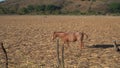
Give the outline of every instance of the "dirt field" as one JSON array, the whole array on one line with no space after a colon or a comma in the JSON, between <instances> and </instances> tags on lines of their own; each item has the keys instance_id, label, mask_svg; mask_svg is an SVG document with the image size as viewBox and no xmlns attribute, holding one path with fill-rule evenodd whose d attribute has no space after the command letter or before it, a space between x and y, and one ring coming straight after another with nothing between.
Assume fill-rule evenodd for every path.
<instances>
[{"instance_id":1,"label":"dirt field","mask_svg":"<svg viewBox=\"0 0 120 68\"><path fill-rule=\"evenodd\" d=\"M69 48L68 49L66 45L65 48L65 52L64 56L65 60L65 68L119 68L120 66L120 53L114 51L113 46L113 40L117 40L117 43L120 44L120 17L118 16L115 17L111 16L0 16L0 41L3 41L5 47L7 51L9 59L9 68L55 68L57 60L56 56L56 42L51 40L52 33L55 31L60 31L73 32L78 31L87 33L90 39L84 40L86 48L82 50L80 50L78 43L79 42L71 43ZM3 68L4 66L5 58L4 58L2 50L0 48L0 68Z\"/></svg>"}]
</instances>

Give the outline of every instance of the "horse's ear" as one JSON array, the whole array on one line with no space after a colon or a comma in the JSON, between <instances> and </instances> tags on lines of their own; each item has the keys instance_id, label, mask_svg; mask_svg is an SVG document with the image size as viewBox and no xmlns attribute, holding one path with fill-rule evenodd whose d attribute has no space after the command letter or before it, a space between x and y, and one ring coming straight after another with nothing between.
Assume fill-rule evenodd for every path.
<instances>
[{"instance_id":1,"label":"horse's ear","mask_svg":"<svg viewBox=\"0 0 120 68\"><path fill-rule=\"evenodd\" d=\"M55 32L54 30L53 34L57 33Z\"/></svg>"},{"instance_id":2,"label":"horse's ear","mask_svg":"<svg viewBox=\"0 0 120 68\"><path fill-rule=\"evenodd\" d=\"M56 31L52 32L55 33L55 32Z\"/></svg>"}]
</instances>

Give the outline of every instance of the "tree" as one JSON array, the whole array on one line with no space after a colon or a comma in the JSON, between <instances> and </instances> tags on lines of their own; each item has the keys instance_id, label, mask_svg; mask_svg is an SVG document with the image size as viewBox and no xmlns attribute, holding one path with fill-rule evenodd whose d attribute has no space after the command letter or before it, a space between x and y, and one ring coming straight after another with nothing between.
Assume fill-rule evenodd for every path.
<instances>
[{"instance_id":1,"label":"tree","mask_svg":"<svg viewBox=\"0 0 120 68\"><path fill-rule=\"evenodd\" d=\"M120 3L110 3L108 6L109 9L108 10L109 12L114 13L120 13Z\"/></svg>"},{"instance_id":2,"label":"tree","mask_svg":"<svg viewBox=\"0 0 120 68\"><path fill-rule=\"evenodd\" d=\"M91 10L91 6L94 4L92 3L96 0L90 0L90 4L87 11L88 12L92 11Z\"/></svg>"},{"instance_id":3,"label":"tree","mask_svg":"<svg viewBox=\"0 0 120 68\"><path fill-rule=\"evenodd\" d=\"M35 5L35 10L38 11L45 11L46 5L37 5L36 7Z\"/></svg>"},{"instance_id":4,"label":"tree","mask_svg":"<svg viewBox=\"0 0 120 68\"><path fill-rule=\"evenodd\" d=\"M27 8L22 8L18 10L18 14L23 15L29 13L29 12Z\"/></svg>"},{"instance_id":5,"label":"tree","mask_svg":"<svg viewBox=\"0 0 120 68\"><path fill-rule=\"evenodd\" d=\"M0 9L0 14L4 14L3 8L1 6Z\"/></svg>"},{"instance_id":6,"label":"tree","mask_svg":"<svg viewBox=\"0 0 120 68\"><path fill-rule=\"evenodd\" d=\"M36 8L32 5L29 5L27 8L28 12L33 12L35 9Z\"/></svg>"},{"instance_id":7,"label":"tree","mask_svg":"<svg viewBox=\"0 0 120 68\"><path fill-rule=\"evenodd\" d=\"M46 5L45 12L46 10L47 14L51 14L57 11L60 11L61 7L53 5Z\"/></svg>"}]
</instances>

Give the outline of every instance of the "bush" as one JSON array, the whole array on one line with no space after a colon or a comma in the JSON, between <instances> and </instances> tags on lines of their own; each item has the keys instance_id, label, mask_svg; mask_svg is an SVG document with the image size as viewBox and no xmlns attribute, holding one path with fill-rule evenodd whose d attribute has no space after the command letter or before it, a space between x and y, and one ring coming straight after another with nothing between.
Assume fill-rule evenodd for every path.
<instances>
[{"instance_id":1,"label":"bush","mask_svg":"<svg viewBox=\"0 0 120 68\"><path fill-rule=\"evenodd\" d=\"M19 10L19 14L26 14L30 13L30 14L34 13L39 14L60 14L61 13L60 9L61 11L61 7L54 5L30 5L28 6L26 7L28 8L23 8Z\"/></svg>"},{"instance_id":2,"label":"bush","mask_svg":"<svg viewBox=\"0 0 120 68\"><path fill-rule=\"evenodd\" d=\"M0 9L0 14L4 14L3 8L1 6Z\"/></svg>"},{"instance_id":3,"label":"bush","mask_svg":"<svg viewBox=\"0 0 120 68\"><path fill-rule=\"evenodd\" d=\"M109 10L108 8L108 12L115 13L120 13L120 3L110 3L108 6Z\"/></svg>"},{"instance_id":4,"label":"bush","mask_svg":"<svg viewBox=\"0 0 120 68\"><path fill-rule=\"evenodd\" d=\"M29 5L27 8L27 10L29 13L34 11L35 9L36 8L32 5Z\"/></svg>"},{"instance_id":5,"label":"bush","mask_svg":"<svg viewBox=\"0 0 120 68\"><path fill-rule=\"evenodd\" d=\"M61 10L61 7L53 5L46 5L45 10L47 13L48 14L53 14Z\"/></svg>"},{"instance_id":6,"label":"bush","mask_svg":"<svg viewBox=\"0 0 120 68\"><path fill-rule=\"evenodd\" d=\"M16 14L17 12L18 11L13 8L4 7L0 7L0 14Z\"/></svg>"},{"instance_id":7,"label":"bush","mask_svg":"<svg viewBox=\"0 0 120 68\"><path fill-rule=\"evenodd\" d=\"M45 11L45 9L46 5L37 5L36 7L35 5L35 9L37 12L41 11Z\"/></svg>"},{"instance_id":8,"label":"bush","mask_svg":"<svg viewBox=\"0 0 120 68\"><path fill-rule=\"evenodd\" d=\"M26 8L22 8L18 10L18 14L23 15L29 13L29 10Z\"/></svg>"},{"instance_id":9,"label":"bush","mask_svg":"<svg viewBox=\"0 0 120 68\"><path fill-rule=\"evenodd\" d=\"M75 11L68 12L68 14L73 15L81 15L81 12L78 10L73 10Z\"/></svg>"}]
</instances>

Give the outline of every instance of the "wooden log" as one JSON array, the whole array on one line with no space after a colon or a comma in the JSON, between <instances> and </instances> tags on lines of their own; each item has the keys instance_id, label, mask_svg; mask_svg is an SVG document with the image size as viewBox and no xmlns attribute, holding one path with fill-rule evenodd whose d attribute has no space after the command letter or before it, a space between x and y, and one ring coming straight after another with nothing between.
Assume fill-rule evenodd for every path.
<instances>
[{"instance_id":1,"label":"wooden log","mask_svg":"<svg viewBox=\"0 0 120 68\"><path fill-rule=\"evenodd\" d=\"M116 42L117 41L113 41L114 45L113 43L115 51L118 51L116 52L120 51L120 50Z\"/></svg>"}]
</instances>

